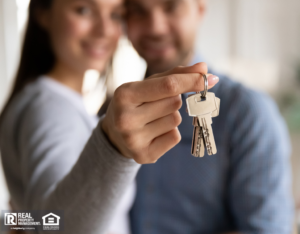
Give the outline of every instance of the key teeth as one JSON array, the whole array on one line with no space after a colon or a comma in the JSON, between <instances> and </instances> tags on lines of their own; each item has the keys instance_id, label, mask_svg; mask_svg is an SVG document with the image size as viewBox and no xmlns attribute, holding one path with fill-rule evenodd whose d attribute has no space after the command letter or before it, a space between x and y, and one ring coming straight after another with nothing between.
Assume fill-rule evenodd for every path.
<instances>
[{"instance_id":1,"label":"key teeth","mask_svg":"<svg viewBox=\"0 0 300 234\"><path fill-rule=\"evenodd\" d=\"M193 121L194 130L193 133L193 141L192 145L191 154L195 157L204 157L205 153L204 151L201 151L206 149L208 155L212 155L216 154L217 151L213 152L214 149L213 148L210 141L210 134L211 134L207 126L206 119L201 119L200 123L198 122L198 118L194 116ZM201 150L201 147L204 147L204 149ZM200 125L201 122L201 127Z\"/></svg>"},{"instance_id":2,"label":"key teeth","mask_svg":"<svg viewBox=\"0 0 300 234\"><path fill-rule=\"evenodd\" d=\"M193 131L193 140L192 144L191 153L194 157L201 157L201 147L203 147L201 142L202 132L201 127L199 125L197 121L198 121L197 118L194 118L193 121L194 128Z\"/></svg>"},{"instance_id":3,"label":"key teeth","mask_svg":"<svg viewBox=\"0 0 300 234\"><path fill-rule=\"evenodd\" d=\"M207 151L208 155L213 155L214 153L213 154L213 149L211 145L210 138L210 134L208 130L206 120L204 119L202 119L202 129L205 142L205 144Z\"/></svg>"}]
</instances>

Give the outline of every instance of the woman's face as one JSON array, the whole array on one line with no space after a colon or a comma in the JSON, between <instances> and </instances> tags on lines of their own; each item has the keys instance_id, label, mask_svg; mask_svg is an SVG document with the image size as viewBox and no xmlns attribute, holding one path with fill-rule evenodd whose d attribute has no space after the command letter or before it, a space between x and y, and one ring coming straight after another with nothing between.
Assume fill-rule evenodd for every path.
<instances>
[{"instance_id":1,"label":"woman's face","mask_svg":"<svg viewBox=\"0 0 300 234\"><path fill-rule=\"evenodd\" d=\"M58 63L71 69L79 72L83 72L89 69L95 69L102 72L107 64L116 48L120 36L122 32L122 19L124 11L123 0L54 0L51 9L42 15L42 21L44 26L50 35L52 46Z\"/></svg>"}]
</instances>

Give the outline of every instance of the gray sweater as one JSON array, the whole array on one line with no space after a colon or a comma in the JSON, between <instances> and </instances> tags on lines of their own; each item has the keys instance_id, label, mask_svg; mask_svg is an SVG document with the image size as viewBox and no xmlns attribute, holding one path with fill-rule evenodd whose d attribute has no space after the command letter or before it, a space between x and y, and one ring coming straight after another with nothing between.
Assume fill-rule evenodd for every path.
<instances>
[{"instance_id":1,"label":"gray sweater","mask_svg":"<svg viewBox=\"0 0 300 234\"><path fill-rule=\"evenodd\" d=\"M113 215L120 198L134 179L140 165L135 162L120 155L107 139L100 127L101 119L96 128L91 123L90 116L84 115L72 101L65 97L63 92L59 93L55 92L45 85L41 78L33 83L26 86L13 100L4 118L0 134L0 146L5 176L13 205L17 209L42 210L63 210L65 222L64 233L83 233L87 234L98 233L104 233Z\"/></svg>"}]
</instances>

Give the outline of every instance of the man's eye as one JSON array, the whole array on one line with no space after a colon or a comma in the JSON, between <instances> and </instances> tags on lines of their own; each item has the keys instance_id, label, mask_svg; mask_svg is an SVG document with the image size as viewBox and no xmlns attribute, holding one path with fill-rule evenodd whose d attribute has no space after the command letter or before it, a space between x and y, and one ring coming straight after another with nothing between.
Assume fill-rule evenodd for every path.
<instances>
[{"instance_id":1,"label":"man's eye","mask_svg":"<svg viewBox=\"0 0 300 234\"><path fill-rule=\"evenodd\" d=\"M117 20L122 20L123 18L123 14L119 13L112 13L111 16L112 19Z\"/></svg>"},{"instance_id":2,"label":"man's eye","mask_svg":"<svg viewBox=\"0 0 300 234\"><path fill-rule=\"evenodd\" d=\"M90 8L85 6L81 6L83 7L77 7L76 9L76 13L80 15L87 16L91 14L92 12Z\"/></svg>"}]
</instances>

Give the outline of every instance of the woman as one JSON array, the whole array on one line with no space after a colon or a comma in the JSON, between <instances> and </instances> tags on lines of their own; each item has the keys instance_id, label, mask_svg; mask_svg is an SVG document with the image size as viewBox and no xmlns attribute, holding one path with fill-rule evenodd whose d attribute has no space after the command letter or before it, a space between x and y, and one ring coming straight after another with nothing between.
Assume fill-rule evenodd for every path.
<instances>
[{"instance_id":1,"label":"woman","mask_svg":"<svg viewBox=\"0 0 300 234\"><path fill-rule=\"evenodd\" d=\"M99 120L97 116L89 116L84 109L81 94L84 73L88 69L94 69L104 72L111 59L122 31L122 19L124 11L122 0L103 0L99 1L79 0L31 0L29 8L29 20L24 42L20 65L12 94L1 116L1 147L3 163L8 186L11 196L11 202L14 209L47 210L63 210L65 219L65 230L69 233L102 233L107 227L120 197L132 182L139 165L133 161L115 153L108 154L112 151L116 152L98 128L91 134ZM118 221L122 224L126 217L121 217ZM100 179L114 177L114 181ZM85 144L90 136L91 136L84 150Z\"/></svg>"},{"instance_id":2,"label":"woman","mask_svg":"<svg viewBox=\"0 0 300 234\"><path fill-rule=\"evenodd\" d=\"M83 107L81 92L84 74L87 69L95 69L103 73L110 61L122 31L122 16L124 11L122 0L30 0L29 19L18 73L12 93L1 115L0 122L0 144L5 175L11 196L13 209L42 210L64 210L64 229L66 233L101 233L105 232L123 195L132 182L140 164L154 162L181 140L177 127L180 123L179 109L181 105L179 90L183 92L198 91L203 90L203 81L199 82L200 73L207 73L205 64L178 68L162 74L155 75L153 79L122 86L116 92L108 109L107 115L102 119L87 114ZM217 81L215 76L208 77L210 89ZM180 88L174 90L174 80L182 80ZM180 76L172 76L176 73Z\"/></svg>"}]
</instances>

